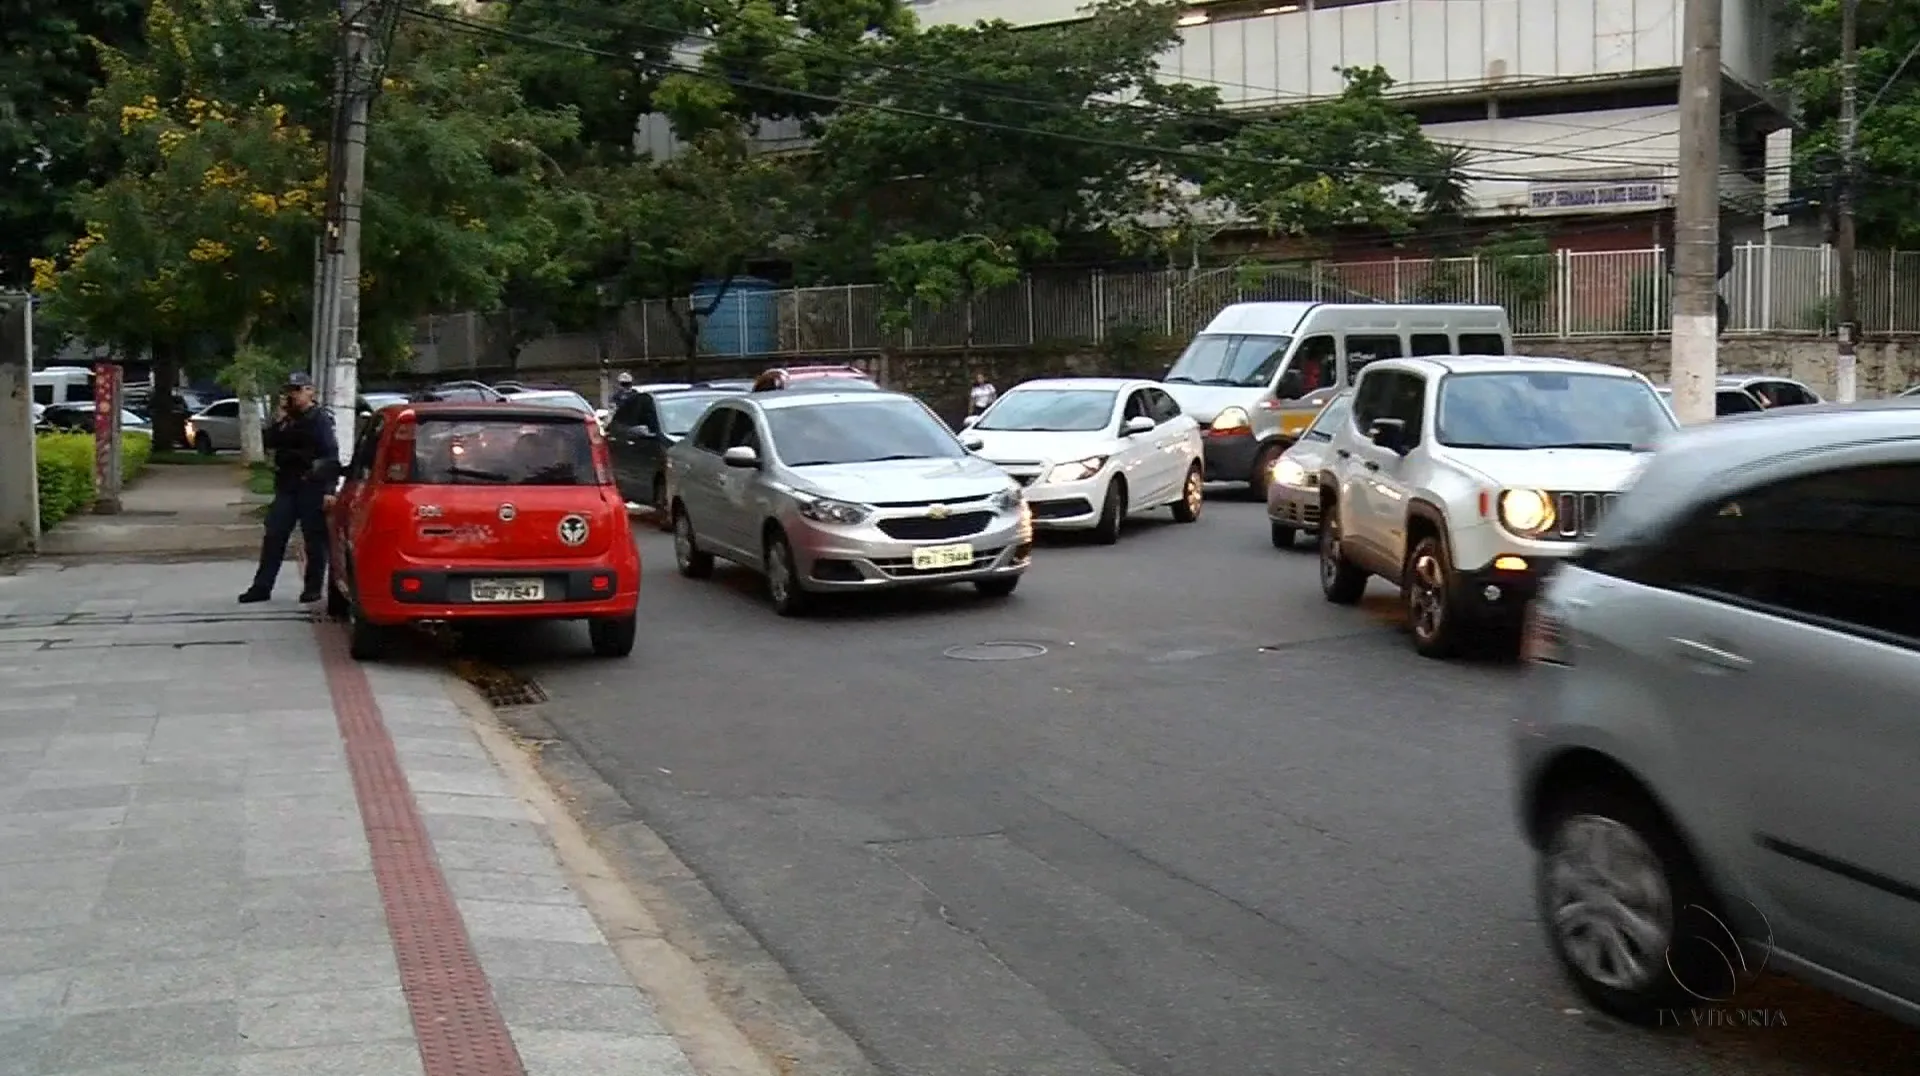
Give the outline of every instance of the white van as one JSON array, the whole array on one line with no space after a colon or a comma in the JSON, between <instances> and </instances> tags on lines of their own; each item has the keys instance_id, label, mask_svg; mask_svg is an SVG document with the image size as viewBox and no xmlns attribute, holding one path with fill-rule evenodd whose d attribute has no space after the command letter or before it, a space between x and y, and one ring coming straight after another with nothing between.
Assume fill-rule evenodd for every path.
<instances>
[{"instance_id":1,"label":"white van","mask_svg":"<svg viewBox=\"0 0 1920 1076\"><path fill-rule=\"evenodd\" d=\"M1503 355L1513 353L1509 319L1502 307L1441 304L1337 304L1298 302L1253 302L1226 306L1195 339L1162 378L1168 391L1205 430L1205 468L1208 481L1244 481L1263 495L1278 457L1310 423L1331 389L1351 386L1359 369L1374 359L1435 355Z\"/></svg>"},{"instance_id":2,"label":"white van","mask_svg":"<svg viewBox=\"0 0 1920 1076\"><path fill-rule=\"evenodd\" d=\"M85 367L50 367L31 373L32 402L45 406L70 403L92 403L94 399L93 371Z\"/></svg>"}]
</instances>

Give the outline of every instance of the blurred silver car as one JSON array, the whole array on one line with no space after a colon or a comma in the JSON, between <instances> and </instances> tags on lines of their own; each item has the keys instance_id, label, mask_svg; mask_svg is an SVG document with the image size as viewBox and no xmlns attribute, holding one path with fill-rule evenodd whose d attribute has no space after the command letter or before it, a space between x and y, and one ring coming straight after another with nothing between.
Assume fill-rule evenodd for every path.
<instances>
[{"instance_id":1,"label":"blurred silver car","mask_svg":"<svg viewBox=\"0 0 1920 1076\"><path fill-rule=\"evenodd\" d=\"M1299 439L1277 459L1269 479L1267 502L1271 540L1275 548L1292 548L1298 532L1317 533L1321 503L1317 478L1330 457L1333 429L1351 414L1352 392L1342 392L1332 396Z\"/></svg>"},{"instance_id":2,"label":"blurred silver car","mask_svg":"<svg viewBox=\"0 0 1920 1076\"><path fill-rule=\"evenodd\" d=\"M667 454L667 491L678 569L688 577L707 577L717 556L763 573L775 611L788 616L802 614L817 593L970 582L988 597L1010 595L1030 563L1032 520L1017 483L997 466L970 453L925 405L906 395L874 390L835 392L812 389L768 391L718 400Z\"/></svg>"},{"instance_id":3,"label":"blurred silver car","mask_svg":"<svg viewBox=\"0 0 1920 1076\"><path fill-rule=\"evenodd\" d=\"M1707 1004L1761 1005L1742 996L1761 969L1782 971L1920 1024L1920 797L1913 778L1920 761L1920 595L1920 399L1899 399L1847 407L1788 407L1689 429L1664 446L1608 515L1586 551L1553 580L1531 613L1527 691L1515 741L1519 822L1537 857L1536 895L1551 947L1572 983L1597 1007L1628 1019L1659 1025Z\"/></svg>"},{"instance_id":4,"label":"blurred silver car","mask_svg":"<svg viewBox=\"0 0 1920 1076\"><path fill-rule=\"evenodd\" d=\"M218 451L234 451L241 447L240 419L242 404L239 399L230 398L214 402L188 419L183 431L186 442L203 455L210 455ZM260 418L257 407L247 408L254 413L256 421L264 426L264 420Z\"/></svg>"}]
</instances>

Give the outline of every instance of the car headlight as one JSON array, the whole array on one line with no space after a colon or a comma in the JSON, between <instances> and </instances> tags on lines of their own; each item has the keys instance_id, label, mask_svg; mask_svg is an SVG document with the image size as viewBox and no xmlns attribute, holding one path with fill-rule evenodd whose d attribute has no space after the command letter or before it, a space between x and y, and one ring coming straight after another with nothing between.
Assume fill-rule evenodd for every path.
<instances>
[{"instance_id":1,"label":"car headlight","mask_svg":"<svg viewBox=\"0 0 1920 1076\"><path fill-rule=\"evenodd\" d=\"M994 512L999 513L1014 511L1021 505L1023 499L1020 489L1016 487L1010 487L993 495L988 503Z\"/></svg>"},{"instance_id":2,"label":"car headlight","mask_svg":"<svg viewBox=\"0 0 1920 1076\"><path fill-rule=\"evenodd\" d=\"M863 505L827 498L801 496L798 500L798 510L802 516L815 522L832 524L849 525L861 523L871 515L871 509Z\"/></svg>"},{"instance_id":3,"label":"car headlight","mask_svg":"<svg viewBox=\"0 0 1920 1076\"><path fill-rule=\"evenodd\" d=\"M1272 483L1292 487L1305 487L1307 476L1305 470L1297 461L1283 456L1274 465L1271 476Z\"/></svg>"},{"instance_id":4,"label":"car headlight","mask_svg":"<svg viewBox=\"0 0 1920 1076\"><path fill-rule=\"evenodd\" d=\"M1549 531L1557 520L1552 500L1545 491L1534 489L1506 489L1499 496L1499 513L1502 524L1510 531L1524 537L1536 537Z\"/></svg>"},{"instance_id":5,"label":"car headlight","mask_svg":"<svg viewBox=\"0 0 1920 1076\"><path fill-rule=\"evenodd\" d=\"M1250 429L1250 417L1246 410L1237 406L1231 406L1221 410L1208 428L1215 432L1228 432L1244 429Z\"/></svg>"},{"instance_id":6,"label":"car headlight","mask_svg":"<svg viewBox=\"0 0 1920 1076\"><path fill-rule=\"evenodd\" d=\"M1048 483L1057 483L1079 481L1090 478L1099 473L1109 458L1105 456L1094 456L1079 460L1056 464L1050 468L1044 480Z\"/></svg>"},{"instance_id":7,"label":"car headlight","mask_svg":"<svg viewBox=\"0 0 1920 1076\"><path fill-rule=\"evenodd\" d=\"M190 420L183 422L183 432L184 438L189 442L196 440L196 429L193 422Z\"/></svg>"}]
</instances>

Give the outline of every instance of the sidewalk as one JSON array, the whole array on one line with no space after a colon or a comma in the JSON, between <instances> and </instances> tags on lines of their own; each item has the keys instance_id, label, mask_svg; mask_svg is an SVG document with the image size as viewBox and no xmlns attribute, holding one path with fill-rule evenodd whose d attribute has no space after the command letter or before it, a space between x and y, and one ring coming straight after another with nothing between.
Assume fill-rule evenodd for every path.
<instances>
[{"instance_id":1,"label":"sidewalk","mask_svg":"<svg viewBox=\"0 0 1920 1076\"><path fill-rule=\"evenodd\" d=\"M257 553L263 528L246 497L240 463L225 464L152 464L122 494L119 515L82 514L69 517L42 535L39 552L48 556L190 554L212 557Z\"/></svg>"},{"instance_id":2,"label":"sidewalk","mask_svg":"<svg viewBox=\"0 0 1920 1076\"><path fill-rule=\"evenodd\" d=\"M694 1072L564 874L541 818L518 796L432 668L358 666L345 657L344 638L290 601L291 565L277 602L242 608L232 602L251 565L238 562L163 565L34 563L0 579L0 974L0 1076L651 1076Z\"/></svg>"}]
</instances>

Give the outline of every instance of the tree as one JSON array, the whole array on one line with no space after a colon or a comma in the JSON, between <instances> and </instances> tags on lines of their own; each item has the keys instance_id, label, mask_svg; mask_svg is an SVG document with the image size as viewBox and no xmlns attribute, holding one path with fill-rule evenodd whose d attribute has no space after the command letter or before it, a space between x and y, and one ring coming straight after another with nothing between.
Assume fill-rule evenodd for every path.
<instances>
[{"instance_id":1,"label":"tree","mask_svg":"<svg viewBox=\"0 0 1920 1076\"><path fill-rule=\"evenodd\" d=\"M1920 60L1912 55L1920 45L1920 8L1893 0L1862 0L1858 9L1859 87L1858 185L1855 206L1858 233L1892 247L1920 247L1920 209L1916 209L1916 194L1920 192ZM1801 114L1795 149L1795 185L1832 205L1828 194L1841 173L1838 146L1841 77L1839 68L1840 8L1837 0L1794 0L1782 5L1786 23L1776 85L1791 94Z\"/></svg>"},{"instance_id":2,"label":"tree","mask_svg":"<svg viewBox=\"0 0 1920 1076\"><path fill-rule=\"evenodd\" d=\"M79 224L67 211L66 202L78 184L112 170L88 145L86 104L105 78L94 42L113 48L130 47L140 39L142 4L137 0L0 0L0 290L26 287L30 277L29 259L54 252L79 233Z\"/></svg>"},{"instance_id":3,"label":"tree","mask_svg":"<svg viewBox=\"0 0 1920 1076\"><path fill-rule=\"evenodd\" d=\"M1431 143L1412 114L1385 96L1394 82L1382 68L1344 71L1347 83L1340 97L1286 109L1248 124L1223 145L1221 157L1209 167L1201 189L1206 196L1221 199L1272 234L1311 235L1346 227L1363 227L1391 232L1408 232L1427 213L1457 211L1465 198L1460 152Z\"/></svg>"},{"instance_id":4,"label":"tree","mask_svg":"<svg viewBox=\"0 0 1920 1076\"><path fill-rule=\"evenodd\" d=\"M956 302L968 305L963 342L963 355L971 356L974 338L971 301L984 290L1016 284L1027 261L1050 254L1057 243L1052 235L1040 229L1028 229L1002 240L984 235L967 235L943 239L899 239L875 253L885 301L882 313L882 327L895 332L909 325L916 304L935 311Z\"/></svg>"}]
</instances>

